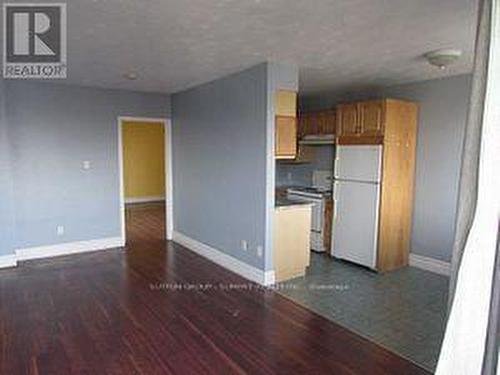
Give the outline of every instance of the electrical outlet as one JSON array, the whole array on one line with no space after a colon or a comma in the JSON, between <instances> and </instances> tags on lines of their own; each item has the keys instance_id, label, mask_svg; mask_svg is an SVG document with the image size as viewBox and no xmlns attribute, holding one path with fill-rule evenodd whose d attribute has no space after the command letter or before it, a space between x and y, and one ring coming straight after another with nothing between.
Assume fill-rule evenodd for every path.
<instances>
[{"instance_id":1,"label":"electrical outlet","mask_svg":"<svg viewBox=\"0 0 500 375\"><path fill-rule=\"evenodd\" d=\"M246 240L241 240L241 248L243 251L247 251L248 249L248 244Z\"/></svg>"},{"instance_id":2,"label":"electrical outlet","mask_svg":"<svg viewBox=\"0 0 500 375\"><path fill-rule=\"evenodd\" d=\"M262 246L258 245L260 246L257 246L257 255L258 257L262 257L263 255L263 250Z\"/></svg>"},{"instance_id":3,"label":"electrical outlet","mask_svg":"<svg viewBox=\"0 0 500 375\"><path fill-rule=\"evenodd\" d=\"M292 174L293 173L289 172L287 174L287 180L290 181L292 180Z\"/></svg>"},{"instance_id":4,"label":"electrical outlet","mask_svg":"<svg viewBox=\"0 0 500 375\"><path fill-rule=\"evenodd\" d=\"M84 170L89 170L91 168L91 164L90 161L86 160L85 159L82 163L82 166Z\"/></svg>"},{"instance_id":5,"label":"electrical outlet","mask_svg":"<svg viewBox=\"0 0 500 375\"><path fill-rule=\"evenodd\" d=\"M58 236L60 236L64 235L64 226L62 225L58 225L56 229L56 232Z\"/></svg>"}]
</instances>

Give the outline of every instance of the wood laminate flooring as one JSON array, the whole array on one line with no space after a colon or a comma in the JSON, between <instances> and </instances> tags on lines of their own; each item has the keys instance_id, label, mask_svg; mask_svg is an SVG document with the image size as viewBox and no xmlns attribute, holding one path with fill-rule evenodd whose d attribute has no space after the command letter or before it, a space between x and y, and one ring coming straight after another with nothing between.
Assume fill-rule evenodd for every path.
<instances>
[{"instance_id":1,"label":"wood laminate flooring","mask_svg":"<svg viewBox=\"0 0 500 375\"><path fill-rule=\"evenodd\" d=\"M178 374L183 375L198 374L397 374L412 375L429 374L424 369L275 293L251 283L179 245L150 235L163 232L143 223L149 222L154 227L156 220L152 217L137 224L131 215L127 221L129 240L125 249L113 249L84 254L24 262L16 268L0 270L0 373L8 375L23 374Z\"/></svg>"}]
</instances>

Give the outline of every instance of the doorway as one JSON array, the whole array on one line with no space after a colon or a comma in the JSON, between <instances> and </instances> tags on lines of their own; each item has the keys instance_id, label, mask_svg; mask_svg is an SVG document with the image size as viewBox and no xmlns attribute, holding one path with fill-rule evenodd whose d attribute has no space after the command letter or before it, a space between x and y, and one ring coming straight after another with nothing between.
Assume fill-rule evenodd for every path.
<instances>
[{"instance_id":1,"label":"doorway","mask_svg":"<svg viewBox=\"0 0 500 375\"><path fill-rule=\"evenodd\" d=\"M118 126L120 177L120 204L121 232L123 243L129 243L135 241L172 239L173 226L172 219L172 207L171 158L170 120L155 118L121 117L118 120Z\"/></svg>"}]
</instances>

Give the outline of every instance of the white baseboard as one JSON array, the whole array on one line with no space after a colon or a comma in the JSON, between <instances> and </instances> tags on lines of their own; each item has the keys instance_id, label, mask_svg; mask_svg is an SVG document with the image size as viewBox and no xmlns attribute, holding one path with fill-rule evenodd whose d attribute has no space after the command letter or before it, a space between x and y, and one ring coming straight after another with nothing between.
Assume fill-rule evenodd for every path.
<instances>
[{"instance_id":1,"label":"white baseboard","mask_svg":"<svg viewBox=\"0 0 500 375\"><path fill-rule=\"evenodd\" d=\"M109 238L105 238L85 241L71 242L45 246L17 249L15 252L17 261L43 258L66 255L114 248L125 246L122 237L111 237Z\"/></svg>"},{"instance_id":2,"label":"white baseboard","mask_svg":"<svg viewBox=\"0 0 500 375\"><path fill-rule=\"evenodd\" d=\"M0 256L0 269L3 268L17 267L17 258L15 254L8 254L10 255L6 255Z\"/></svg>"},{"instance_id":3,"label":"white baseboard","mask_svg":"<svg viewBox=\"0 0 500 375\"><path fill-rule=\"evenodd\" d=\"M165 201L165 197L163 196L147 196L145 197L135 197L125 198L125 202L126 204L137 203L141 203L156 202Z\"/></svg>"},{"instance_id":4,"label":"white baseboard","mask_svg":"<svg viewBox=\"0 0 500 375\"><path fill-rule=\"evenodd\" d=\"M271 285L275 283L275 275L274 271L263 271L245 263L223 252L193 239L181 233L174 231L173 236L173 240L202 256L235 273L249 280L265 286Z\"/></svg>"},{"instance_id":5,"label":"white baseboard","mask_svg":"<svg viewBox=\"0 0 500 375\"><path fill-rule=\"evenodd\" d=\"M432 272L447 276L449 276L451 271L451 267L450 263L439 260L432 258L410 253L409 258L409 265L415 267L426 270Z\"/></svg>"}]
</instances>

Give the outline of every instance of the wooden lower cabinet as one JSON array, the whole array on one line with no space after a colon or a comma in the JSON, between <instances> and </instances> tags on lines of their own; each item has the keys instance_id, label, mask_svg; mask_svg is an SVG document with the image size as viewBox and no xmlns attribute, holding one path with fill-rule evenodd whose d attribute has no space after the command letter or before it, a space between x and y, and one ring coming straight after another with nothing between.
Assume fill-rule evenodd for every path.
<instances>
[{"instance_id":1,"label":"wooden lower cabinet","mask_svg":"<svg viewBox=\"0 0 500 375\"><path fill-rule=\"evenodd\" d=\"M333 219L333 199L328 197L325 201L325 208L323 229L323 238L324 248L328 253L331 246L331 238Z\"/></svg>"},{"instance_id":2,"label":"wooden lower cabinet","mask_svg":"<svg viewBox=\"0 0 500 375\"><path fill-rule=\"evenodd\" d=\"M310 263L310 242L311 220L312 208L310 204L303 205L276 207L274 215L274 260L275 278L276 282L281 282L296 277L305 275L306 269Z\"/></svg>"}]
</instances>

